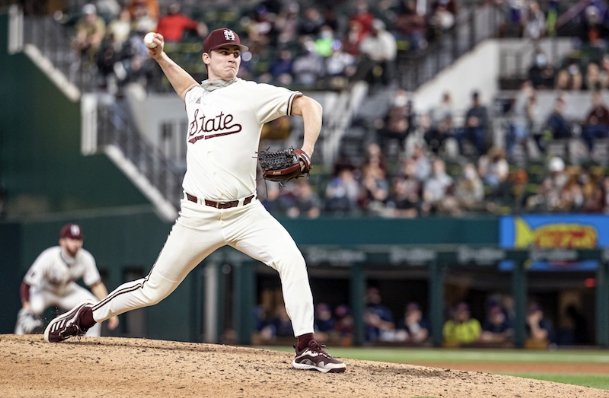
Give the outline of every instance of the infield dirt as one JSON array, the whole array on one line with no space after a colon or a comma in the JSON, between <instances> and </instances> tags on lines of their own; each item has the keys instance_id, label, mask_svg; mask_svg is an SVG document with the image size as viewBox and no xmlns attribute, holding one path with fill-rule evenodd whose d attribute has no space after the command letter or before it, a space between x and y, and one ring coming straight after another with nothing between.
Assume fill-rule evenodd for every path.
<instances>
[{"instance_id":1,"label":"infield dirt","mask_svg":"<svg viewBox=\"0 0 609 398\"><path fill-rule=\"evenodd\" d=\"M409 365L346 359L347 371L342 374L323 374L313 371L298 371L291 368L292 354L252 348L220 345L123 338L82 338L55 344L45 343L40 335L24 336L0 335L0 396L8 398L17 397L155 397L170 398L193 397L449 397L609 397L609 391L549 382L496 375L488 373Z\"/></svg>"}]
</instances>

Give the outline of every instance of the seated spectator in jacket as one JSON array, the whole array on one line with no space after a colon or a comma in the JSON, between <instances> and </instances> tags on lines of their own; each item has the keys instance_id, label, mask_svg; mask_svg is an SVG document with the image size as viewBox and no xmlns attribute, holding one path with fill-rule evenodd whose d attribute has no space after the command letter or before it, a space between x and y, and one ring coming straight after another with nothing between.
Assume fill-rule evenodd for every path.
<instances>
[{"instance_id":1,"label":"seated spectator in jacket","mask_svg":"<svg viewBox=\"0 0 609 398\"><path fill-rule=\"evenodd\" d=\"M315 308L314 318L314 322L316 339L322 343L324 343L331 339L335 338L336 332L336 322L331 308L328 304L324 303L318 303Z\"/></svg>"},{"instance_id":2,"label":"seated spectator in jacket","mask_svg":"<svg viewBox=\"0 0 609 398\"><path fill-rule=\"evenodd\" d=\"M416 177L414 173L414 162L408 158L405 162L404 170L397 176L393 180L392 185L387 202L385 213L388 217L405 218L414 218L418 216L421 203L421 183Z\"/></svg>"},{"instance_id":3,"label":"seated spectator in jacket","mask_svg":"<svg viewBox=\"0 0 609 398\"><path fill-rule=\"evenodd\" d=\"M348 214L357 210L357 202L360 188L353 171L353 167L348 165L335 165L334 175L327 184L325 191L325 210L331 213Z\"/></svg>"},{"instance_id":4,"label":"seated spectator in jacket","mask_svg":"<svg viewBox=\"0 0 609 398\"><path fill-rule=\"evenodd\" d=\"M466 113L464 122L463 131L459 139L460 152L463 154L463 141L467 140L474 146L478 156L485 153L490 132L490 125L487 108L481 101L479 91L474 91L471 96L471 105Z\"/></svg>"},{"instance_id":5,"label":"seated spectator in jacket","mask_svg":"<svg viewBox=\"0 0 609 398\"><path fill-rule=\"evenodd\" d=\"M95 60L106 32L106 24L102 17L98 15L95 5L89 3L82 6L82 14L77 23L75 29L75 36L73 40L73 46L84 62L90 64Z\"/></svg>"},{"instance_id":6,"label":"seated spectator in jacket","mask_svg":"<svg viewBox=\"0 0 609 398\"><path fill-rule=\"evenodd\" d=\"M467 212L470 211L475 212L483 209L484 205L484 189L483 184L474 164L468 161L463 167L463 173L457 180L455 191L455 198L459 210Z\"/></svg>"},{"instance_id":7,"label":"seated spectator in jacket","mask_svg":"<svg viewBox=\"0 0 609 398\"><path fill-rule=\"evenodd\" d=\"M198 37L203 37L207 34L208 30L207 26L204 23L196 21L181 12L181 6L179 2L173 2L169 5L167 13L159 18L156 31L163 35L165 42L180 42L184 37L185 33L190 31L195 32Z\"/></svg>"},{"instance_id":8,"label":"seated spectator in jacket","mask_svg":"<svg viewBox=\"0 0 609 398\"><path fill-rule=\"evenodd\" d=\"M554 140L568 139L572 137L572 127L570 122L565 118L565 112L566 104L564 98L558 96L555 100L553 110L547 118L543 130L543 135L541 138L543 141L537 143L539 147L545 150L548 142Z\"/></svg>"},{"instance_id":9,"label":"seated spectator in jacket","mask_svg":"<svg viewBox=\"0 0 609 398\"><path fill-rule=\"evenodd\" d=\"M584 83L584 78L580 67L577 62L574 61L569 63L559 70L556 76L555 89L560 90L582 90Z\"/></svg>"},{"instance_id":10,"label":"seated spectator in jacket","mask_svg":"<svg viewBox=\"0 0 609 398\"><path fill-rule=\"evenodd\" d=\"M392 82L394 65L397 53L397 45L394 36L386 30L385 25L380 19L374 19L371 31L360 43L360 52L361 58L355 78L359 80L364 80L372 86L378 83L387 86Z\"/></svg>"},{"instance_id":11,"label":"seated spectator in jacket","mask_svg":"<svg viewBox=\"0 0 609 398\"><path fill-rule=\"evenodd\" d=\"M554 66L549 62L546 54L541 50L537 50L533 57L533 63L528 70L528 78L535 89L553 89L555 85L555 78L556 72Z\"/></svg>"},{"instance_id":12,"label":"seated spectator in jacket","mask_svg":"<svg viewBox=\"0 0 609 398\"><path fill-rule=\"evenodd\" d=\"M512 342L513 329L509 320L503 308L497 304L493 304L488 310L486 319L483 324L480 338L480 342L500 345Z\"/></svg>"},{"instance_id":13,"label":"seated spectator in jacket","mask_svg":"<svg viewBox=\"0 0 609 398\"><path fill-rule=\"evenodd\" d=\"M602 91L600 90L594 90L592 93L592 105L586 116L583 126L582 136L586 143L589 152L592 152L595 139L609 138L609 109L605 104L603 100Z\"/></svg>"},{"instance_id":14,"label":"seated spectator in jacket","mask_svg":"<svg viewBox=\"0 0 609 398\"><path fill-rule=\"evenodd\" d=\"M347 305L341 304L336 307L334 311L335 323L335 330L342 346L350 346L352 345L354 326L354 320L349 307Z\"/></svg>"},{"instance_id":15,"label":"seated spectator in jacket","mask_svg":"<svg viewBox=\"0 0 609 398\"><path fill-rule=\"evenodd\" d=\"M394 93L390 106L385 115L374 122L377 131L377 141L386 154L388 150L388 143L393 140L397 141L399 146L400 151L404 151L406 146L406 138L410 135L414 128L414 111L412 103L406 91L402 89L398 89Z\"/></svg>"},{"instance_id":16,"label":"seated spectator in jacket","mask_svg":"<svg viewBox=\"0 0 609 398\"><path fill-rule=\"evenodd\" d=\"M406 307L403 316L398 323L398 329L396 335L396 340L416 344L420 344L425 342L429 336L429 324L424 318L419 304L415 302L409 302Z\"/></svg>"},{"instance_id":17,"label":"seated spectator in jacket","mask_svg":"<svg viewBox=\"0 0 609 398\"><path fill-rule=\"evenodd\" d=\"M456 211L456 202L453 195L454 187L454 180L446 172L446 166L444 160L440 158L435 158L432 163L432 173L423 185L423 201L421 209L425 214L450 213Z\"/></svg>"},{"instance_id":18,"label":"seated spectator in jacket","mask_svg":"<svg viewBox=\"0 0 609 398\"><path fill-rule=\"evenodd\" d=\"M528 308L526 319L526 325L527 339L524 345L528 348L546 348L553 340L553 329L550 322L546 319L543 311L540 305L536 303L531 303Z\"/></svg>"},{"instance_id":19,"label":"seated spectator in jacket","mask_svg":"<svg viewBox=\"0 0 609 398\"><path fill-rule=\"evenodd\" d=\"M457 304L453 310L451 319L445 322L443 328L443 334L444 344L447 346L457 346L471 344L476 342L479 340L481 333L481 327L480 322L476 319L471 317L469 306L466 302L462 302Z\"/></svg>"},{"instance_id":20,"label":"seated spectator in jacket","mask_svg":"<svg viewBox=\"0 0 609 398\"><path fill-rule=\"evenodd\" d=\"M366 294L366 306L364 314L365 335L365 339L367 343L384 342L390 342L395 341L395 324L393 315L390 309L382 303L382 298L379 289L375 287L368 287Z\"/></svg>"},{"instance_id":21,"label":"seated spectator in jacket","mask_svg":"<svg viewBox=\"0 0 609 398\"><path fill-rule=\"evenodd\" d=\"M316 192L315 192L306 178L302 178L297 180L291 184L291 191L293 199L292 203L287 207L286 212L288 217L293 218L301 217L306 218L318 218L321 212L321 201Z\"/></svg>"}]
</instances>

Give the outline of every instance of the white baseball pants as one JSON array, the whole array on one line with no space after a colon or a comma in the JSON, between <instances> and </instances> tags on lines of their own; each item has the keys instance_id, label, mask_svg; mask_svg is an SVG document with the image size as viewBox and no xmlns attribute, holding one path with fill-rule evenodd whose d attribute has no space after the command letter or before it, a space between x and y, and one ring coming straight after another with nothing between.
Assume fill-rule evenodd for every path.
<instances>
[{"instance_id":1,"label":"white baseball pants","mask_svg":"<svg viewBox=\"0 0 609 398\"><path fill-rule=\"evenodd\" d=\"M62 294L57 294L51 291L45 290L40 290L32 287L30 291L30 304L32 312L40 317L46 309L51 306L57 306L63 311L67 311L82 303L88 301L96 304L98 300L90 291L80 286L73 281L62 292ZM89 336L99 337L101 333L101 326L99 323L87 331L86 335Z\"/></svg>"},{"instance_id":2,"label":"white baseball pants","mask_svg":"<svg viewBox=\"0 0 609 398\"><path fill-rule=\"evenodd\" d=\"M287 312L291 320L295 336L313 332L313 301L305 261L292 238L282 225L256 199L247 205L226 209L218 209L182 199L180 215L176 221L150 273L144 278L123 284L93 307L93 317L98 323L131 310L156 304L172 293L192 269L210 254L219 248L228 245L255 259L260 261L278 271L282 285L283 296Z\"/></svg>"}]
</instances>

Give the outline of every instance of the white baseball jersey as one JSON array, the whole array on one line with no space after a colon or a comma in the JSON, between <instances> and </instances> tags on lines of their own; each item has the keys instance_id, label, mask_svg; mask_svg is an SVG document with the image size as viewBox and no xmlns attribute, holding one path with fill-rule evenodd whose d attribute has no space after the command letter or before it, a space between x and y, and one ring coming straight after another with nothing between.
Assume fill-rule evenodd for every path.
<instances>
[{"instance_id":1,"label":"white baseball jersey","mask_svg":"<svg viewBox=\"0 0 609 398\"><path fill-rule=\"evenodd\" d=\"M263 124L285 115L290 115L293 99L303 94L283 88L237 79L237 81L219 90L207 91L200 86L193 86L184 97L189 124L187 136L187 171L184 178L183 185L185 192L203 198L219 201L237 200L253 194L256 189L256 156Z\"/></svg>"},{"instance_id":2,"label":"white baseball jersey","mask_svg":"<svg viewBox=\"0 0 609 398\"><path fill-rule=\"evenodd\" d=\"M93 285L101 280L94 258L89 252L81 248L78 252L75 258L71 258L63 253L60 246L56 246L47 249L40 254L28 271L24 278L24 282L30 285L33 291L46 291L61 296L71 291L71 284L83 277L84 283L88 286Z\"/></svg>"}]
</instances>

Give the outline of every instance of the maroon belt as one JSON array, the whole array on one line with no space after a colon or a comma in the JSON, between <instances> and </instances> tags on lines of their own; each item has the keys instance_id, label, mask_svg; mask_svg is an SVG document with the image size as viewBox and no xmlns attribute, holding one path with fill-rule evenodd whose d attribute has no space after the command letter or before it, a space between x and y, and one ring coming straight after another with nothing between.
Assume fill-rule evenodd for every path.
<instances>
[{"instance_id":1,"label":"maroon belt","mask_svg":"<svg viewBox=\"0 0 609 398\"><path fill-rule=\"evenodd\" d=\"M219 209L226 209L239 206L239 200L230 201L226 202L218 202L211 200L207 199L201 200L195 196L185 192L186 199L192 202L197 203L203 203L207 206L213 207ZM246 197L243 201L243 205L249 204L255 197L255 195L250 195L252 196Z\"/></svg>"}]
</instances>

